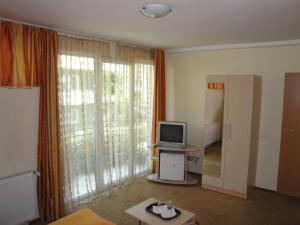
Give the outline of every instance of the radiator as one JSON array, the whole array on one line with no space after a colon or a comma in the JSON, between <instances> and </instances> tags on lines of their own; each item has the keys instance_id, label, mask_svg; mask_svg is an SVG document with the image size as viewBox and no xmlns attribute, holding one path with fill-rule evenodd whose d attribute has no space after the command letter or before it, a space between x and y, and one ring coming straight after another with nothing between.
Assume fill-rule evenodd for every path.
<instances>
[{"instance_id":1,"label":"radiator","mask_svg":"<svg viewBox=\"0 0 300 225\"><path fill-rule=\"evenodd\" d=\"M36 186L37 178L35 172L28 172L26 173L10 177L0 179L0 225L12 225L27 224L28 222L38 218L39 217L37 201L37 193Z\"/></svg>"}]
</instances>

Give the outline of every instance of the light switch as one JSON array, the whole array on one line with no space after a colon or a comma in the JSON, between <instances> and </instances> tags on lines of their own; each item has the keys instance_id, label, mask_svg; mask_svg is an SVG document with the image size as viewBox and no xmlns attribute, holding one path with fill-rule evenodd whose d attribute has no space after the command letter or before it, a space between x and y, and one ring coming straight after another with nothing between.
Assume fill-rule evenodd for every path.
<instances>
[{"instance_id":1,"label":"light switch","mask_svg":"<svg viewBox=\"0 0 300 225\"><path fill-rule=\"evenodd\" d=\"M266 138L267 137L266 132L262 131L261 133L260 131L260 137L262 138Z\"/></svg>"}]
</instances>

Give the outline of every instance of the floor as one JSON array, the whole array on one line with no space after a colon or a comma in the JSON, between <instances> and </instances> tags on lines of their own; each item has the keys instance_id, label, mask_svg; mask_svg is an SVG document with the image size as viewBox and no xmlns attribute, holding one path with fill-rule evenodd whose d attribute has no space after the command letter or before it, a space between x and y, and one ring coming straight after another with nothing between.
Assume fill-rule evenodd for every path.
<instances>
[{"instance_id":1,"label":"floor","mask_svg":"<svg viewBox=\"0 0 300 225\"><path fill-rule=\"evenodd\" d=\"M131 183L119 189L109 196L96 198L90 203L82 205L78 208L86 207L91 209L101 216L119 225L133 225L138 224L137 220L127 215L124 211L138 203L145 200L150 197L153 197L164 200L172 200L176 206L192 211L197 215L197 219L201 225L300 225L300 199L285 196L259 189L254 189L247 200L242 199L203 189L200 184L195 186L177 186L148 182L145 177L140 177ZM197 178L202 179L199 175Z\"/></svg>"},{"instance_id":2,"label":"floor","mask_svg":"<svg viewBox=\"0 0 300 225\"><path fill-rule=\"evenodd\" d=\"M205 148L205 154L203 162L204 164L204 173L210 176L219 177L220 177L221 169L221 152L222 144L221 142L217 142Z\"/></svg>"}]
</instances>

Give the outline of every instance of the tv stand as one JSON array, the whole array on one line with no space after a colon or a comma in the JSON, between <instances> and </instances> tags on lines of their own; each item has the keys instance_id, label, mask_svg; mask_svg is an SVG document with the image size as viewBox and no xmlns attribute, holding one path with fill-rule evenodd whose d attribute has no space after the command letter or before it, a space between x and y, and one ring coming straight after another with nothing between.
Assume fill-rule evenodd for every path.
<instances>
[{"instance_id":1,"label":"tv stand","mask_svg":"<svg viewBox=\"0 0 300 225\"><path fill-rule=\"evenodd\" d=\"M147 179L150 181L170 184L185 185L194 185L198 183L198 180L191 175L187 171L187 166L189 162L194 162L194 160L189 160L188 153L193 152L200 151L200 148L190 145L185 148L181 148L163 147L156 146L155 148L158 152L158 157L152 157L152 160L157 160L155 173L147 176Z\"/></svg>"}]
</instances>

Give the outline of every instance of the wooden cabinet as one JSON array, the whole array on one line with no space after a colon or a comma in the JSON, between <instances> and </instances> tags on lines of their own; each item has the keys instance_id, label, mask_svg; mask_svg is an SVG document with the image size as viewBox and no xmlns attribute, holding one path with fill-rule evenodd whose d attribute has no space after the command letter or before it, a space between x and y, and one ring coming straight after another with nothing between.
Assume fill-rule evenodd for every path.
<instances>
[{"instance_id":1,"label":"wooden cabinet","mask_svg":"<svg viewBox=\"0 0 300 225\"><path fill-rule=\"evenodd\" d=\"M256 159L258 143L259 129L260 102L261 94L261 81L260 77L253 75L230 75L214 76L207 76L207 97L210 92L215 92L219 91L222 95L223 101L219 106L218 112L222 111L222 117L214 121L210 121L205 124L205 132L212 122L220 124L220 138L214 142L205 147L204 152L204 164L202 179L202 183L204 188L210 189L226 193L245 198L247 197L248 187L254 184L256 169ZM206 109L209 109L214 102L221 102L206 98ZM205 122L209 118L215 118L210 115L215 112L206 110Z\"/></svg>"}]
</instances>

